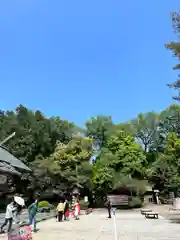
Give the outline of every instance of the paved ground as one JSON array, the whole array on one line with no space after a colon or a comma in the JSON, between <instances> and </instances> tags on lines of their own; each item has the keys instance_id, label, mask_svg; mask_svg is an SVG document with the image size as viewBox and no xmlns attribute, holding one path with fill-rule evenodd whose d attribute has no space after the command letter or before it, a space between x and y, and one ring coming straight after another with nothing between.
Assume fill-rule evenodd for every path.
<instances>
[{"instance_id":1,"label":"paved ground","mask_svg":"<svg viewBox=\"0 0 180 240\"><path fill-rule=\"evenodd\" d=\"M43 222L39 223L38 226L40 229L38 233L34 234L33 240L42 240L46 239L51 240L90 240L109 240L114 239L113 230L113 219L106 219L106 212L100 211L86 216L82 216L79 221L71 220L70 222L66 222L58 223L53 219ZM116 215L117 228L118 236L118 240L179 240L180 232L180 224L174 224L169 222L162 217L157 220L152 220L146 219L138 212L130 211L125 212L118 212Z\"/></svg>"},{"instance_id":2,"label":"paved ground","mask_svg":"<svg viewBox=\"0 0 180 240\"><path fill-rule=\"evenodd\" d=\"M0 213L0 225L4 222L5 214L6 213ZM28 214L25 212L24 214L24 211L21 217L23 220L28 218Z\"/></svg>"},{"instance_id":3,"label":"paved ground","mask_svg":"<svg viewBox=\"0 0 180 240\"><path fill-rule=\"evenodd\" d=\"M66 222L58 223L53 219L42 222L38 224L39 231L33 235L33 240L46 240L44 239L53 240L110 240L114 240L113 223L113 219L107 219L107 215L105 211L98 211L88 215L83 215L79 221L75 221L73 218L70 222ZM180 232L180 224L173 224L161 217L157 220L153 220L145 219L139 212L131 211L121 211L116 214L117 232L118 236L118 240L179 240ZM0 236L0 239L6 240L6 237Z\"/></svg>"},{"instance_id":4,"label":"paved ground","mask_svg":"<svg viewBox=\"0 0 180 240\"><path fill-rule=\"evenodd\" d=\"M23 212L20 216L19 219L21 222L25 222L23 221L27 222L28 220L28 213L27 212ZM38 213L37 216L37 220L42 218L42 219L48 216L48 215L52 215L54 213L52 212L50 213ZM0 227L4 222L5 214L0 214Z\"/></svg>"}]
</instances>

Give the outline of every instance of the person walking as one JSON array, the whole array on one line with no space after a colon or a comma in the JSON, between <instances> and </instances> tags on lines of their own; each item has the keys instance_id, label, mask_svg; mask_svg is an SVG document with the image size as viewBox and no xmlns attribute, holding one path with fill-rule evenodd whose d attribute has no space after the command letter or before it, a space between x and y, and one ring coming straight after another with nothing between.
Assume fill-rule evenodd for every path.
<instances>
[{"instance_id":1,"label":"person walking","mask_svg":"<svg viewBox=\"0 0 180 240\"><path fill-rule=\"evenodd\" d=\"M74 213L75 217L75 220L79 220L80 210L80 204L78 199L77 199L74 205L75 209Z\"/></svg>"},{"instance_id":2,"label":"person walking","mask_svg":"<svg viewBox=\"0 0 180 240\"><path fill-rule=\"evenodd\" d=\"M69 216L69 203L67 199L65 199L64 206L64 220L67 220Z\"/></svg>"},{"instance_id":3,"label":"person walking","mask_svg":"<svg viewBox=\"0 0 180 240\"><path fill-rule=\"evenodd\" d=\"M75 216L75 209L76 197L74 196L72 196L71 208L72 214L73 219Z\"/></svg>"},{"instance_id":4,"label":"person walking","mask_svg":"<svg viewBox=\"0 0 180 240\"><path fill-rule=\"evenodd\" d=\"M111 202L109 197L107 197L107 202L106 203L108 211L108 218L111 218L111 211L112 207Z\"/></svg>"},{"instance_id":5,"label":"person walking","mask_svg":"<svg viewBox=\"0 0 180 240\"><path fill-rule=\"evenodd\" d=\"M57 209L58 215L57 213L58 218L58 222L61 222L63 217L64 209L64 204L62 200L61 199L57 207Z\"/></svg>"},{"instance_id":6,"label":"person walking","mask_svg":"<svg viewBox=\"0 0 180 240\"><path fill-rule=\"evenodd\" d=\"M8 234L11 230L14 216L15 216L15 213L17 209L17 205L15 201L11 202L10 204L8 204L6 208L5 219L4 223L1 225L0 230L1 228L1 233L3 232L3 228L8 224L8 228L7 230Z\"/></svg>"},{"instance_id":7,"label":"person walking","mask_svg":"<svg viewBox=\"0 0 180 240\"><path fill-rule=\"evenodd\" d=\"M29 225L35 224L34 225L34 232L35 232L37 231L36 226L36 216L38 209L38 200L36 199L34 203L33 203L28 207L29 221Z\"/></svg>"}]
</instances>

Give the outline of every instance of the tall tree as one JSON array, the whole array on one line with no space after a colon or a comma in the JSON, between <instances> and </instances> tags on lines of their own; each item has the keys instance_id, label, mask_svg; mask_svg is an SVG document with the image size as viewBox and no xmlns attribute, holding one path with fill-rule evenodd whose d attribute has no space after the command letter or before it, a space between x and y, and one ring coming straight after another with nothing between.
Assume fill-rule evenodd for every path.
<instances>
[{"instance_id":1,"label":"tall tree","mask_svg":"<svg viewBox=\"0 0 180 240\"><path fill-rule=\"evenodd\" d=\"M100 154L98 159L93 168L93 179L92 179L94 186L94 191L98 194L106 194L118 185L123 182L124 176L126 176L130 179L143 179L145 176L146 158L140 145L136 143L133 137L129 136L126 137L122 136L122 132L120 130L119 134L117 133L109 138L107 142L107 148L103 148Z\"/></svg>"},{"instance_id":2,"label":"tall tree","mask_svg":"<svg viewBox=\"0 0 180 240\"><path fill-rule=\"evenodd\" d=\"M134 136L136 135L136 131L134 127L131 123L132 122L124 122L126 123L114 124L114 125L112 129L112 133L110 134L116 134L117 131L118 135L120 131L122 135L123 136L125 137L130 136Z\"/></svg>"},{"instance_id":3,"label":"tall tree","mask_svg":"<svg viewBox=\"0 0 180 240\"><path fill-rule=\"evenodd\" d=\"M175 133L169 133L165 143L164 152L160 154L156 162L154 162L150 170L151 176L150 178L157 188L161 190L167 190L170 188L179 192L180 188L180 150L180 139L178 139Z\"/></svg>"},{"instance_id":4,"label":"tall tree","mask_svg":"<svg viewBox=\"0 0 180 240\"><path fill-rule=\"evenodd\" d=\"M171 43L166 44L166 47L172 51L174 56L177 58L178 62L180 61L180 40L179 42L180 34L180 12L173 12L172 15L172 21L174 30L177 35L178 41L174 42L169 42ZM180 78L179 80L180 75L178 75L178 79L173 83L167 85L179 92L178 93L177 95L173 97L175 100L180 101ZM172 69L176 70L180 70L180 63L179 63Z\"/></svg>"},{"instance_id":5,"label":"tall tree","mask_svg":"<svg viewBox=\"0 0 180 240\"><path fill-rule=\"evenodd\" d=\"M96 116L98 117L94 117L87 121L85 125L86 127L86 135L94 140L94 145L96 149L97 149L101 148L105 146L107 142L107 139L109 135L113 125L112 118L109 116Z\"/></svg>"},{"instance_id":6,"label":"tall tree","mask_svg":"<svg viewBox=\"0 0 180 240\"><path fill-rule=\"evenodd\" d=\"M146 152L149 150L155 139L156 133L157 128L159 120L158 114L157 114L153 112L149 112L146 114L139 114L137 118L137 119L131 121L131 122L135 129L136 134L135 135L136 138L140 144L142 144L143 147L145 152Z\"/></svg>"},{"instance_id":7,"label":"tall tree","mask_svg":"<svg viewBox=\"0 0 180 240\"><path fill-rule=\"evenodd\" d=\"M56 147L55 152L50 156L44 160L37 163L40 169L46 169L50 175L54 186L60 190L58 191L62 191L62 186L66 190L76 186L83 188L87 187L91 185L91 174L92 166L89 161L92 153L92 140L88 138L81 138L75 137L67 144L59 142Z\"/></svg>"}]
</instances>

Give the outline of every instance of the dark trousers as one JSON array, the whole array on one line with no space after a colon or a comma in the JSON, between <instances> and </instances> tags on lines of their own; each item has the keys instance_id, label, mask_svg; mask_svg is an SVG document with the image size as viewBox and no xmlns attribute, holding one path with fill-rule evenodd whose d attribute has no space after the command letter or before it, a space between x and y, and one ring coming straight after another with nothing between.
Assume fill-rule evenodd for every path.
<instances>
[{"instance_id":1,"label":"dark trousers","mask_svg":"<svg viewBox=\"0 0 180 240\"><path fill-rule=\"evenodd\" d=\"M58 214L58 220L59 222L62 221L63 213L63 211L59 211Z\"/></svg>"},{"instance_id":2,"label":"dark trousers","mask_svg":"<svg viewBox=\"0 0 180 240\"><path fill-rule=\"evenodd\" d=\"M111 208L108 207L108 214L109 216L107 217L111 218Z\"/></svg>"},{"instance_id":3,"label":"dark trousers","mask_svg":"<svg viewBox=\"0 0 180 240\"><path fill-rule=\"evenodd\" d=\"M5 218L5 220L3 224L1 226L1 231L3 231L3 229L8 223L8 230L6 231L10 232L11 231L13 219L11 218Z\"/></svg>"},{"instance_id":4,"label":"dark trousers","mask_svg":"<svg viewBox=\"0 0 180 240\"><path fill-rule=\"evenodd\" d=\"M64 211L64 219L65 221L67 217L66 216L67 211Z\"/></svg>"}]
</instances>

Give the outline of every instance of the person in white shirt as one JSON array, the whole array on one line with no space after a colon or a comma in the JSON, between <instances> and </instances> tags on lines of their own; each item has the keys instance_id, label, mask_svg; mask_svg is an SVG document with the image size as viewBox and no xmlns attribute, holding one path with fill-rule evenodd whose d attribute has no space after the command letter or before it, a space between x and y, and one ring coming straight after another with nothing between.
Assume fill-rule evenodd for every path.
<instances>
[{"instance_id":1,"label":"person in white shirt","mask_svg":"<svg viewBox=\"0 0 180 240\"><path fill-rule=\"evenodd\" d=\"M8 224L8 230L6 231L10 232L11 230L13 221L14 215L17 209L17 205L14 201L12 202L9 204L8 204L6 208L5 219L4 223L2 224L0 228L1 230L1 232L3 232L3 228Z\"/></svg>"}]
</instances>

